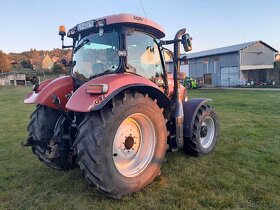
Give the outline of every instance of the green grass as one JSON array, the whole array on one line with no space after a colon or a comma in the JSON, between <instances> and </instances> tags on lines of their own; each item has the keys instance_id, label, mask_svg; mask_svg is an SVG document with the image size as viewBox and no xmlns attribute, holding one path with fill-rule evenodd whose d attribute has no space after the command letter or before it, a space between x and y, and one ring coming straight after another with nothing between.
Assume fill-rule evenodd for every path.
<instances>
[{"instance_id":1,"label":"green grass","mask_svg":"<svg viewBox=\"0 0 280 210\"><path fill-rule=\"evenodd\" d=\"M141 191L129 196L125 196L122 200L115 200L108 198L97 192L94 187L90 187L82 177L78 168L65 172L53 170L42 164L32 153L30 148L21 148L20 141L27 137L26 127L29 121L29 116L35 106L24 105L22 101L24 96L31 88L15 87L0 87L0 94L0 190L0 209L235 209L239 208L280 209L280 105L280 92L212 90L195 90L190 92L191 97L208 97L214 99L213 103L218 113L221 123L221 131L220 140L214 152L208 156L197 158L187 156L181 151L173 154L168 153L162 168L162 175L149 186Z\"/></svg>"}]
</instances>

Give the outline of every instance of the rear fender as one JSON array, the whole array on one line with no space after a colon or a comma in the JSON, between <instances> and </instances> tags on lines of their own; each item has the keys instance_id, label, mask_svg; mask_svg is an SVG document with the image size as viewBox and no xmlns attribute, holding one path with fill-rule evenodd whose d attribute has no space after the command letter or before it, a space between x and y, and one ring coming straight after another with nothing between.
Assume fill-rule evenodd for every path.
<instances>
[{"instance_id":1,"label":"rear fender","mask_svg":"<svg viewBox=\"0 0 280 210\"><path fill-rule=\"evenodd\" d=\"M60 100L61 104L61 108L65 111L66 110L65 106L68 100L67 95L71 94L74 89L74 84L73 80L71 76L63 76L65 77L60 77L56 79L52 79L44 81L45 82L40 83L39 88L35 91L31 92L25 97L24 102L26 104L39 104L47 106L52 108L57 109L56 105L52 102L53 100L53 96L57 96Z\"/></svg>"},{"instance_id":2,"label":"rear fender","mask_svg":"<svg viewBox=\"0 0 280 210\"><path fill-rule=\"evenodd\" d=\"M183 132L183 136L186 137L191 137L191 135L193 132L193 128L195 120L196 115L201 106L207 103L212 101L212 99L204 98L194 98L184 102L183 103L184 119Z\"/></svg>"},{"instance_id":3,"label":"rear fender","mask_svg":"<svg viewBox=\"0 0 280 210\"><path fill-rule=\"evenodd\" d=\"M66 106L67 109L77 112L88 112L98 110L107 104L112 98L125 90L129 89L137 91L144 94L148 93L150 97L157 100L160 106L167 109L171 107L170 102L168 98L158 87L158 86L151 81L140 76L131 74L109 74L111 75L106 75L93 79L86 83L82 86L75 92L67 103ZM108 89L107 93L103 94L90 94L86 93L86 89L91 85L97 85L100 84L108 84Z\"/></svg>"}]
</instances>

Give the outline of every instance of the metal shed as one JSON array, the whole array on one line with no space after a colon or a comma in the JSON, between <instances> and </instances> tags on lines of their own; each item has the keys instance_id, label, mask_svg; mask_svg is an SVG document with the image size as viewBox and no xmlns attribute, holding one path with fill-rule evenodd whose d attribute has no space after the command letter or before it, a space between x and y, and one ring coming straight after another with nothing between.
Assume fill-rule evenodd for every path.
<instances>
[{"instance_id":1,"label":"metal shed","mask_svg":"<svg viewBox=\"0 0 280 210\"><path fill-rule=\"evenodd\" d=\"M249 82L253 81L255 83L267 82L269 80L279 80L278 74L274 72L274 62L276 50L267 44L261 41L256 41L225 47L200 52L187 54L189 61L188 67L189 71L189 76L194 77L202 77L205 85L214 86L230 87L235 86L244 85Z\"/></svg>"}]
</instances>

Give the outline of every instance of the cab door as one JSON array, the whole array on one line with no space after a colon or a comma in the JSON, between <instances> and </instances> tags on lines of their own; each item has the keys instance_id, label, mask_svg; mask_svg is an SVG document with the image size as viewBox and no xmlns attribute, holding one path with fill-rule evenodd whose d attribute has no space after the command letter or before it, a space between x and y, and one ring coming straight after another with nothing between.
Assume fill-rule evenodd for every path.
<instances>
[{"instance_id":1,"label":"cab door","mask_svg":"<svg viewBox=\"0 0 280 210\"><path fill-rule=\"evenodd\" d=\"M150 36L150 35L140 31L134 30L127 30L126 35L127 62L127 67L128 67L127 71L140 75L154 82L160 87L164 87L163 73L164 75L163 69L161 63L160 56L157 44L154 41L154 37Z\"/></svg>"}]
</instances>

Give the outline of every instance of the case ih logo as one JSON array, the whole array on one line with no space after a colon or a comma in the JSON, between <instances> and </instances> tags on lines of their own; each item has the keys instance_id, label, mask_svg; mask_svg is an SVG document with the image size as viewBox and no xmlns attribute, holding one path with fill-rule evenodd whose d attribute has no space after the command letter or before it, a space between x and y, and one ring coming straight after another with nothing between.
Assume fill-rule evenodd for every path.
<instances>
[{"instance_id":1,"label":"case ih logo","mask_svg":"<svg viewBox=\"0 0 280 210\"><path fill-rule=\"evenodd\" d=\"M134 19L138 21L143 21L144 19L140 17L134 16Z\"/></svg>"}]
</instances>

